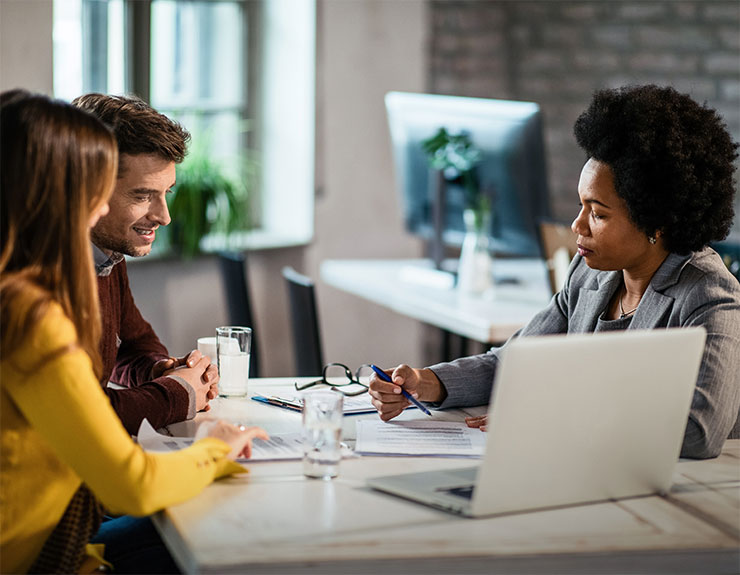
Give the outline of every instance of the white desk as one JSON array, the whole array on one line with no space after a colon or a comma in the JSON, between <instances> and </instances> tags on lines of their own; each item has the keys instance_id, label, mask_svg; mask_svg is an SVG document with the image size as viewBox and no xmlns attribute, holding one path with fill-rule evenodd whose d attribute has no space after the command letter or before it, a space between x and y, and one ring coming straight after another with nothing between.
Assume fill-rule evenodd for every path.
<instances>
[{"instance_id":1,"label":"white desk","mask_svg":"<svg viewBox=\"0 0 740 575\"><path fill-rule=\"evenodd\" d=\"M524 325L549 302L551 295L544 261L533 259L497 259L494 263L494 276L498 281L491 297L463 297L453 288L439 288L403 280L403 276L413 276L413 268L432 270L431 260L325 260L320 266L320 276L328 285L386 307L396 312L473 340L491 344L503 342Z\"/></svg>"},{"instance_id":2,"label":"white desk","mask_svg":"<svg viewBox=\"0 0 740 575\"><path fill-rule=\"evenodd\" d=\"M182 568L188 573L316 573L554 573L736 573L740 564L740 440L729 441L720 459L703 462L679 462L670 496L655 496L478 519L466 519L374 491L365 486L365 478L383 474L470 465L470 461L455 459L369 457L343 460L338 479L328 482L303 478L300 461L248 464L250 473L216 482L194 499L156 514L154 522ZM263 425L270 432L299 430L300 414L245 399L220 401L212 413ZM253 380L250 392L279 391L294 380ZM345 437L353 440L356 420L362 416L345 417ZM460 419L462 410L434 413L437 418ZM193 430L193 423L170 426L175 435ZM409 410L403 417L420 417L418 410Z\"/></svg>"}]
</instances>

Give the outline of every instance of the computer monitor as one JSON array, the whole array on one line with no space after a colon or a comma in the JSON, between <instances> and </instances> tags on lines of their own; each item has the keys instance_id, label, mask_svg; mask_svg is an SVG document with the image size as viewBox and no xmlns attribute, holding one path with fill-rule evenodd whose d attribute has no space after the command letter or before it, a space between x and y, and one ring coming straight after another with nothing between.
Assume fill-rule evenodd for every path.
<instances>
[{"instance_id":1,"label":"computer monitor","mask_svg":"<svg viewBox=\"0 0 740 575\"><path fill-rule=\"evenodd\" d=\"M519 256L540 256L537 228L539 221L550 217L541 112L537 103L413 93L389 92L385 98L392 144L397 184L403 202L405 223L408 230L427 239L434 239L433 207L437 177L430 169L421 143L444 128L451 134L467 133L481 154L480 161L476 167L480 189L491 197L492 213L489 245L493 252ZM461 246L465 230L462 213L465 208L465 195L461 186L447 185L443 195L445 199L442 236L445 245Z\"/></svg>"}]
</instances>

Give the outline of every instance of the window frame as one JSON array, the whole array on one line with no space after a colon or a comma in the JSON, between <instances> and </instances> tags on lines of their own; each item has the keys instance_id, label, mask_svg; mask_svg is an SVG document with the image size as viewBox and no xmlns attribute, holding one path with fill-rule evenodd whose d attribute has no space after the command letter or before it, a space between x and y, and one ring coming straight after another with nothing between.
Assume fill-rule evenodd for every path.
<instances>
[{"instance_id":1,"label":"window frame","mask_svg":"<svg viewBox=\"0 0 740 575\"><path fill-rule=\"evenodd\" d=\"M312 240L314 231L316 72L316 0L302 0L299 4L289 0L231 0L243 4L247 36L244 81L246 85L243 107L240 112L255 127L243 137L242 149L258 150L260 169L256 194L249 200L250 217L256 227L248 231L235 232L227 238L216 234L203 238L202 247L206 252L227 249L262 249L305 245ZM147 102L151 102L151 7L153 0L124 0L124 86L126 92L136 94ZM291 168L286 170L286 158Z\"/></svg>"}]
</instances>

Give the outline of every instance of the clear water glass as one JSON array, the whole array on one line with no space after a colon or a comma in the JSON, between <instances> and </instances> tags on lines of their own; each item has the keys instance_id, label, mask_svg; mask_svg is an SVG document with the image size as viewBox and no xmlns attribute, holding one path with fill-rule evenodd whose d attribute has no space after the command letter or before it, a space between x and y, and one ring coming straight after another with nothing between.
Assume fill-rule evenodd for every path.
<instances>
[{"instance_id":1,"label":"clear water glass","mask_svg":"<svg viewBox=\"0 0 740 575\"><path fill-rule=\"evenodd\" d=\"M341 455L341 438L343 415L343 395L334 390L306 392L303 396L304 400L303 411L303 445L304 451L303 464L304 476L328 480L337 476Z\"/></svg>"}]
</instances>

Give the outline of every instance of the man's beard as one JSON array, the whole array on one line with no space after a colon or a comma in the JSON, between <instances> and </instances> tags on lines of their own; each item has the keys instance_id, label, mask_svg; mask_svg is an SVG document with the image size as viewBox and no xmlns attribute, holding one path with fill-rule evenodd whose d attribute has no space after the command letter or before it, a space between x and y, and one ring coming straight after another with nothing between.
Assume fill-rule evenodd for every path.
<instances>
[{"instance_id":1,"label":"man's beard","mask_svg":"<svg viewBox=\"0 0 740 575\"><path fill-rule=\"evenodd\" d=\"M103 231L97 231L94 227L91 231L91 240L98 248L134 257L142 257L148 255L151 249L151 244L147 250L145 247L135 246L130 240L111 237Z\"/></svg>"}]
</instances>

